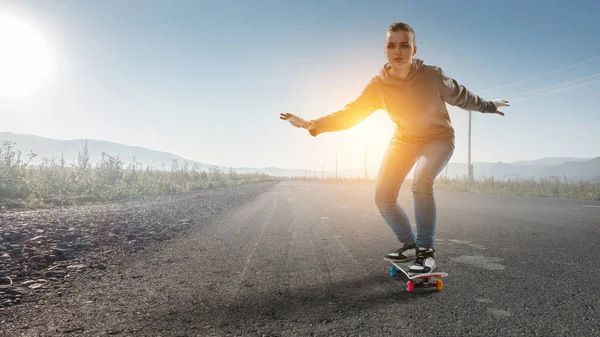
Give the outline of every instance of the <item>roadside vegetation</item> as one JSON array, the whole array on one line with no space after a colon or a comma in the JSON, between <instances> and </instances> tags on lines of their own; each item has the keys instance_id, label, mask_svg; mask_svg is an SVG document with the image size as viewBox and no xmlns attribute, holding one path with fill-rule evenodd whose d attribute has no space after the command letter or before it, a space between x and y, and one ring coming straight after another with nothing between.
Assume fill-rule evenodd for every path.
<instances>
[{"instance_id":1,"label":"roadside vegetation","mask_svg":"<svg viewBox=\"0 0 600 337\"><path fill-rule=\"evenodd\" d=\"M438 177L434 184L434 189L455 192L466 192L486 194L497 194L521 196L526 196L547 197L569 199L594 200L600 200L600 183L584 182L572 182L564 177L558 177L553 176L539 179L527 178L517 178L502 180L492 178L474 179L471 183L467 177L456 179L442 177ZM298 179L326 182L351 183L358 184L370 184L374 183L374 179L357 178L353 179L343 178L338 179L328 178L300 178ZM411 180L407 179L401 188L410 188Z\"/></svg>"},{"instance_id":2,"label":"roadside vegetation","mask_svg":"<svg viewBox=\"0 0 600 337\"><path fill-rule=\"evenodd\" d=\"M157 170L151 167L143 167L133 159L133 163L125 164L123 160L103 153L101 162L91 165L87 146L79 153L78 164L69 166L63 158L43 158L34 166L31 161L37 156L33 151L25 155L16 148L17 143L5 141L0 148L0 204L2 208L11 207L41 207L51 204L69 204L90 201L114 201L130 197L145 196L152 196L240 185L278 179L267 175L257 174L239 174L232 170L225 172L215 169L203 170L198 164L192 165L172 161L170 169Z\"/></svg>"},{"instance_id":3,"label":"roadside vegetation","mask_svg":"<svg viewBox=\"0 0 600 337\"><path fill-rule=\"evenodd\" d=\"M0 208L27 207L43 207L47 205L60 205L96 201L116 201L132 197L153 196L240 185L265 181L281 180L279 178L263 174L240 174L231 169L225 172L212 168L206 170L195 164L172 162L169 168L156 169L149 166L143 167L133 159L132 163L126 165L121 158L103 154L99 163L91 164L87 146L80 152L77 164L66 164L64 158L42 158L33 166L32 162L37 156L33 151L25 155L16 148L16 143L6 141L0 147ZM541 179L521 178L498 180L492 178L476 179L470 182L468 178L452 179L438 176L433 187L438 190L478 193L594 200L600 200L600 183L584 182L572 182L563 177L549 177ZM372 184L374 179L352 178L293 178L297 180L307 180L325 182ZM403 188L408 188L411 183L410 179L403 184Z\"/></svg>"},{"instance_id":4,"label":"roadside vegetation","mask_svg":"<svg viewBox=\"0 0 600 337\"><path fill-rule=\"evenodd\" d=\"M514 178L503 180L497 180L492 177L475 180L471 183L467 177L460 179L455 179L437 178L434 188L449 191L458 191L489 194L498 194L522 196L550 197L555 198L593 200L600 200L600 183L582 182L571 182L565 177L551 176L549 177L536 179L532 178Z\"/></svg>"}]
</instances>

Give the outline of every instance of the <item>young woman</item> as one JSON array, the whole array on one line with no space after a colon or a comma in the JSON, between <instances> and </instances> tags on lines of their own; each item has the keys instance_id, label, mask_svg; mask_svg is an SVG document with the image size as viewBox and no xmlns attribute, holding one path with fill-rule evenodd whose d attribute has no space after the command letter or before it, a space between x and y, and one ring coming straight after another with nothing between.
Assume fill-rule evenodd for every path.
<instances>
[{"instance_id":1,"label":"young woman","mask_svg":"<svg viewBox=\"0 0 600 337\"><path fill-rule=\"evenodd\" d=\"M407 24L399 22L389 26L386 36L385 53L389 62L383 66L378 75L372 78L357 98L342 109L320 118L308 121L290 113L280 113L280 119L288 121L295 127L307 129L313 137L321 133L345 130L355 126L375 111L384 108L397 127L385 153L376 181L375 202L382 216L400 242L400 247L385 255L386 259L402 262L415 260L408 270L413 273L425 273L435 270L434 251L434 237L436 225L436 206L433 193L433 181L448 162L454 151L455 135L445 103L468 110L505 116L497 107L510 106L507 100L485 100L471 92L455 80L447 76L440 67L425 64L422 60L413 57L417 50L414 30ZM417 162L412 185L417 233L416 238L406 214L396 201L403 181Z\"/></svg>"}]
</instances>

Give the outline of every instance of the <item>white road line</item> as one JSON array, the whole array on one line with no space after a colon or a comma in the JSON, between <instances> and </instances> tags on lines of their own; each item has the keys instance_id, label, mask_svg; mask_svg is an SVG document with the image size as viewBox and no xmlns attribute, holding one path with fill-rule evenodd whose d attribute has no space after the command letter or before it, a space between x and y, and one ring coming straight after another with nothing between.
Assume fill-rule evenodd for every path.
<instances>
[{"instance_id":1,"label":"white road line","mask_svg":"<svg viewBox=\"0 0 600 337\"><path fill-rule=\"evenodd\" d=\"M581 205L581 207L585 207L596 208L600 208L600 205Z\"/></svg>"}]
</instances>

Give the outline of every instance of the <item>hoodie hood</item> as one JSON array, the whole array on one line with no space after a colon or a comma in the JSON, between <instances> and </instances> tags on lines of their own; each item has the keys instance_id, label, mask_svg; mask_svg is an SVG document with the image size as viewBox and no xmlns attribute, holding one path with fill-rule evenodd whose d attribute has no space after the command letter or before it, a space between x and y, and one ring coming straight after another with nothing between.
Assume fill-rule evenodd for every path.
<instances>
[{"instance_id":1,"label":"hoodie hood","mask_svg":"<svg viewBox=\"0 0 600 337\"><path fill-rule=\"evenodd\" d=\"M412 58L412 66L411 70L406 78L402 80L397 79L390 77L388 72L392 69L390 63L386 63L381 69L378 77L383 81L383 83L395 85L409 85L413 84L417 75L423 66L423 60L416 58Z\"/></svg>"}]
</instances>

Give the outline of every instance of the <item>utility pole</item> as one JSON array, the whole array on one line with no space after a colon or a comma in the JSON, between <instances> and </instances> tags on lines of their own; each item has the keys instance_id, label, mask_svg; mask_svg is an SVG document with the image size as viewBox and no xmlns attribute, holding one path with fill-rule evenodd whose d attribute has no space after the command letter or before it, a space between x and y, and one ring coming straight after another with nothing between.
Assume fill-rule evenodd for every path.
<instances>
[{"instance_id":1,"label":"utility pole","mask_svg":"<svg viewBox=\"0 0 600 337\"><path fill-rule=\"evenodd\" d=\"M335 178L337 181L338 177L338 154L336 154L336 158L335 173Z\"/></svg>"},{"instance_id":2,"label":"utility pole","mask_svg":"<svg viewBox=\"0 0 600 337\"><path fill-rule=\"evenodd\" d=\"M367 145L365 141L365 147L364 164L364 177L365 179L369 178L367 176Z\"/></svg>"},{"instance_id":3,"label":"utility pole","mask_svg":"<svg viewBox=\"0 0 600 337\"><path fill-rule=\"evenodd\" d=\"M469 182L472 182L473 178L473 168L471 162L471 127L472 111L469 111L469 119L468 138L468 168Z\"/></svg>"}]
</instances>

